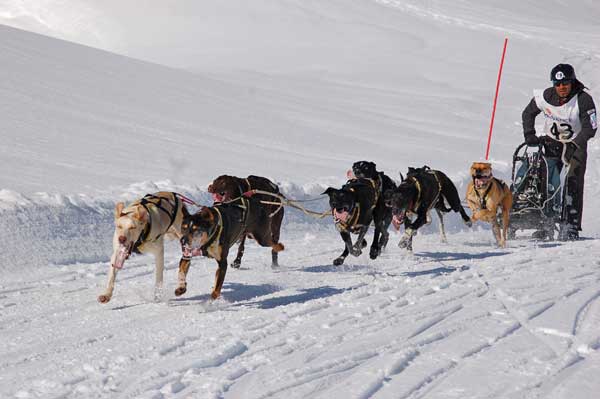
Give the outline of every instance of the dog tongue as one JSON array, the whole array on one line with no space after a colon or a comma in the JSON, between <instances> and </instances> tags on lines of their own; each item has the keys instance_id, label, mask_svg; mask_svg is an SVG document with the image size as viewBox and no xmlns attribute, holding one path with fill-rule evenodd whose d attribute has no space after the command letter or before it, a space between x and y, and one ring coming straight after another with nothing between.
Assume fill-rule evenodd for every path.
<instances>
[{"instance_id":1,"label":"dog tongue","mask_svg":"<svg viewBox=\"0 0 600 399\"><path fill-rule=\"evenodd\" d=\"M200 248L192 248L192 247L188 245L184 245L182 249L183 255L185 257L189 258L197 256L202 256L202 252Z\"/></svg>"},{"instance_id":2,"label":"dog tongue","mask_svg":"<svg viewBox=\"0 0 600 399\"><path fill-rule=\"evenodd\" d=\"M223 196L219 194L215 193L212 193L213 202L222 202L223 200Z\"/></svg>"},{"instance_id":3,"label":"dog tongue","mask_svg":"<svg viewBox=\"0 0 600 399\"><path fill-rule=\"evenodd\" d=\"M182 255L187 258L191 258L193 255L192 248L188 245L183 245L182 250Z\"/></svg>"},{"instance_id":4,"label":"dog tongue","mask_svg":"<svg viewBox=\"0 0 600 399\"><path fill-rule=\"evenodd\" d=\"M202 256L202 252L200 248L194 248L192 251L192 256Z\"/></svg>"},{"instance_id":5,"label":"dog tongue","mask_svg":"<svg viewBox=\"0 0 600 399\"><path fill-rule=\"evenodd\" d=\"M402 214L398 215L393 215L392 222L393 225L396 230L399 230L403 222L404 216L403 212Z\"/></svg>"},{"instance_id":6,"label":"dog tongue","mask_svg":"<svg viewBox=\"0 0 600 399\"><path fill-rule=\"evenodd\" d=\"M476 188L480 188L484 186L489 180L488 178L484 179L475 178L475 184Z\"/></svg>"},{"instance_id":7,"label":"dog tongue","mask_svg":"<svg viewBox=\"0 0 600 399\"><path fill-rule=\"evenodd\" d=\"M350 180L356 179L356 177L353 172L352 170L348 170L346 174L347 175L347 179Z\"/></svg>"},{"instance_id":8,"label":"dog tongue","mask_svg":"<svg viewBox=\"0 0 600 399\"><path fill-rule=\"evenodd\" d=\"M126 246L122 245L119 248L115 262L113 265L116 269L122 269L123 266L125 261L128 257L128 250Z\"/></svg>"},{"instance_id":9,"label":"dog tongue","mask_svg":"<svg viewBox=\"0 0 600 399\"><path fill-rule=\"evenodd\" d=\"M346 222L349 216L349 212L347 211L338 212L335 208L333 211L334 218L339 221L344 222Z\"/></svg>"}]
</instances>

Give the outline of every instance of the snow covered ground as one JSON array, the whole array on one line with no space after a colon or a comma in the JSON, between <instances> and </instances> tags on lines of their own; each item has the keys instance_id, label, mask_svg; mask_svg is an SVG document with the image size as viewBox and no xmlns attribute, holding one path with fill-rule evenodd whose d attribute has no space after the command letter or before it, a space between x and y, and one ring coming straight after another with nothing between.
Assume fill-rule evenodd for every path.
<instances>
[{"instance_id":1,"label":"snow covered ground","mask_svg":"<svg viewBox=\"0 0 600 399\"><path fill-rule=\"evenodd\" d=\"M153 260L144 256L133 259L119 276L114 299L104 307L95 301L106 276L106 262L47 267L7 276L0 291L2 308L1 396L31 397L238 398L288 397L351 398L494 398L593 398L598 391L600 301L599 270L600 249L595 240L565 244L551 243L535 245L526 240L513 242L507 250L494 249L488 232L453 234L450 245L439 245L437 235L417 236L414 256L408 256L393 245L379 260L349 259L346 265L337 268L330 264L340 249L340 241L331 228L288 228L284 232L286 249L280 270L270 270L268 250L251 246L241 270L229 270L222 298L212 303L208 295L214 274L215 261L195 260L189 275L187 296L174 298L178 252L169 251L164 301L152 302ZM587 255L566 264L565 259L583 253Z\"/></svg>"},{"instance_id":2,"label":"snow covered ground","mask_svg":"<svg viewBox=\"0 0 600 399\"><path fill-rule=\"evenodd\" d=\"M206 184L221 173L266 175L279 182L290 198L314 198L328 185L339 186L352 162L369 158L394 178L409 166L429 165L449 173L463 197L470 163L483 157L502 40L507 35L509 42L491 154L497 176L509 177L512 152L520 140L520 114L535 88L547 87L549 69L558 62L571 62L597 102L600 98L600 34L597 28L600 5L587 1L559 2L504 2L502 8L469 0L453 2L398 0L261 0L146 2L146 16L139 19L138 2L48 0L29 2L5 0L0 7L0 57L4 76L0 81L0 339L0 398L434 398L589 399L600 393L600 224L600 142L590 142L583 241L534 243L524 235L498 250L486 225L467 230L456 215L448 216L449 244L440 244L435 223L419 232L412 256L395 247L400 236L394 232L386 252L374 262L365 254L338 267L330 265L343 245L330 220L316 221L293 211L286 212L280 268L272 270L267 249L248 244L241 270L229 269L221 300L208 300L216 265L211 259L193 259L186 296L174 298L179 250L174 242L167 247L164 295L158 303L153 300L153 258L134 256L118 276L114 298L105 306L95 300L106 284L114 203L160 190L175 190L207 204ZM309 205L323 210L324 200Z\"/></svg>"}]
</instances>

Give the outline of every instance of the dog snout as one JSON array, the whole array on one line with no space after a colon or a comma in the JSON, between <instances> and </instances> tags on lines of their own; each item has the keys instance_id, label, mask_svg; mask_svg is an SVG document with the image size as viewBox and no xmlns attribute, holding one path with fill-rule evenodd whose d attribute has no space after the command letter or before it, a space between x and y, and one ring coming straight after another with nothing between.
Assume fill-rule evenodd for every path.
<instances>
[{"instance_id":1,"label":"dog snout","mask_svg":"<svg viewBox=\"0 0 600 399\"><path fill-rule=\"evenodd\" d=\"M127 239L125 236L122 235L118 237L118 240L120 244L124 245L126 243Z\"/></svg>"}]
</instances>

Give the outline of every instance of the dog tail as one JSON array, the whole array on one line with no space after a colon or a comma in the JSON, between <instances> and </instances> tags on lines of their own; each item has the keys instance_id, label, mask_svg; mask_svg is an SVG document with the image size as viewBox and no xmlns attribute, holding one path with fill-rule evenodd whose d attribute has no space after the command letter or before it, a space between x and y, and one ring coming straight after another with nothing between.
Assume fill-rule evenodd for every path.
<instances>
[{"instance_id":1,"label":"dog tail","mask_svg":"<svg viewBox=\"0 0 600 399\"><path fill-rule=\"evenodd\" d=\"M277 243L272 246L272 250L277 253L282 251L286 248L285 247L282 243Z\"/></svg>"}]
</instances>

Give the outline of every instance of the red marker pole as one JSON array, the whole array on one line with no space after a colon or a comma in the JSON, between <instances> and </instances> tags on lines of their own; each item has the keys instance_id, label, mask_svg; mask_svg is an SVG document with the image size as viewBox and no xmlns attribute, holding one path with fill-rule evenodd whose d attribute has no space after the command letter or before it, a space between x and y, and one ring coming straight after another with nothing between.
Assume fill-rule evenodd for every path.
<instances>
[{"instance_id":1,"label":"red marker pole","mask_svg":"<svg viewBox=\"0 0 600 399\"><path fill-rule=\"evenodd\" d=\"M492 134L498 96L502 72L505 56L507 46L508 38L505 38L501 61L497 80L496 89L493 105L493 109L491 119L486 152L485 159L488 160Z\"/></svg>"}]
</instances>

